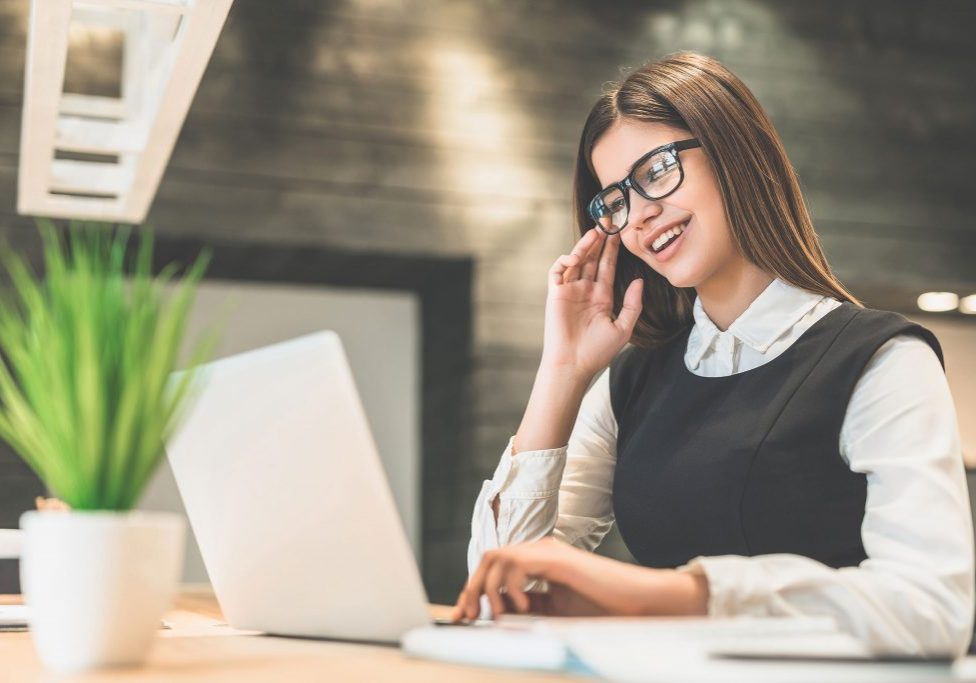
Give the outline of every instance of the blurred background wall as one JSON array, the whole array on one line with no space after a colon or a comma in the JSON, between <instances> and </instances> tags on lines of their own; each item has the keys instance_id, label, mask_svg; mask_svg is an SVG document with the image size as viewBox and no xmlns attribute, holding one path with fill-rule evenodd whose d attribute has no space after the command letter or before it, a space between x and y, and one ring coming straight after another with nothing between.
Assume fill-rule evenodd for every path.
<instances>
[{"instance_id":1,"label":"blurred background wall","mask_svg":"<svg viewBox=\"0 0 976 683\"><path fill-rule=\"evenodd\" d=\"M429 336L460 318L437 319L421 297L422 393L435 401L445 376L463 383L451 420L425 409L421 442L422 560L432 600L452 600L465 579L465 554L473 499L520 420L540 357L547 268L573 241L570 208L571 173L582 122L603 84L646 61L679 49L699 50L722 60L752 88L775 122L797 170L830 261L841 279L870 305L914 314L915 296L929 289L976 293L976 199L976 55L971 44L976 5L965 0L930 3L828 1L813 3L737 0L609 2L594 0L429 0L236 0L190 112L149 217L165 244L225 246L223 261L236 280L289 280L275 254L319 253L330 264L351 254L364 266L355 286L409 289L418 270L431 273L425 292L460 291L468 310L467 329L439 340L454 356L430 353ZM3 0L0 4L0 231L15 248L36 252L33 222L14 213L28 0ZM12 526L37 485L12 456L0 455L0 526ZM975 321L951 315L953 350L948 367L964 367L976 345ZM974 448L973 379L957 375L953 380L969 450ZM68 78L87 93L106 88L96 69L81 69ZM110 43L76 46L103 60L117 49ZM233 265L240 246L269 257ZM411 265L388 277L390 257ZM381 343L394 343L401 331L390 328ZM612 538L605 552L623 553Z\"/></svg>"}]
</instances>

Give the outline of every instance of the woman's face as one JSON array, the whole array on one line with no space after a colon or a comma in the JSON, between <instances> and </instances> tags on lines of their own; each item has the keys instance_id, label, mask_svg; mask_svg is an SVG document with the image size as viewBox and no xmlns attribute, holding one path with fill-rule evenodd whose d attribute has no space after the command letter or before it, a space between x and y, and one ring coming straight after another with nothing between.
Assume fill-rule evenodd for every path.
<instances>
[{"instance_id":1,"label":"woman's face","mask_svg":"<svg viewBox=\"0 0 976 683\"><path fill-rule=\"evenodd\" d=\"M696 287L742 258L735 247L725 215L723 202L717 181L704 151L700 147L681 151L679 155L685 178L676 191L661 200L648 200L630 189L630 212L625 228L619 233L624 247L677 287ZM686 131L661 124L622 119L614 123L597 141L592 152L592 159L601 187L624 179L635 161L649 151L667 143L694 137ZM665 227L683 224L683 232L672 243L656 252L652 244Z\"/></svg>"}]
</instances>

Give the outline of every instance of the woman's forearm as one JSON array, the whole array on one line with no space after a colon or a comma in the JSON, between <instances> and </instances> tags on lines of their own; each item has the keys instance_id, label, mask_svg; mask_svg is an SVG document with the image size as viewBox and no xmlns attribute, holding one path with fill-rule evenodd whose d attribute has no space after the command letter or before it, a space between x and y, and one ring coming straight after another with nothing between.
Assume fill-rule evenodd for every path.
<instances>
[{"instance_id":1,"label":"woman's forearm","mask_svg":"<svg viewBox=\"0 0 976 683\"><path fill-rule=\"evenodd\" d=\"M673 570L644 567L590 553L586 555L570 555L570 561L556 567L551 577L613 614L620 616L705 615L708 611L709 588L706 576L696 573L684 573Z\"/></svg>"},{"instance_id":2,"label":"woman's forearm","mask_svg":"<svg viewBox=\"0 0 976 683\"><path fill-rule=\"evenodd\" d=\"M543 362L539 368L525 413L512 443L511 456L515 456L520 452L530 450L546 450L566 445L579 412L590 378L568 366L556 366ZM497 496L490 502L496 523L499 510L499 500Z\"/></svg>"},{"instance_id":3,"label":"woman's forearm","mask_svg":"<svg viewBox=\"0 0 976 683\"><path fill-rule=\"evenodd\" d=\"M526 410L513 442L512 456L522 451L558 448L566 445L579 412L584 395L592 378L570 366L555 366L543 362L539 368Z\"/></svg>"}]
</instances>

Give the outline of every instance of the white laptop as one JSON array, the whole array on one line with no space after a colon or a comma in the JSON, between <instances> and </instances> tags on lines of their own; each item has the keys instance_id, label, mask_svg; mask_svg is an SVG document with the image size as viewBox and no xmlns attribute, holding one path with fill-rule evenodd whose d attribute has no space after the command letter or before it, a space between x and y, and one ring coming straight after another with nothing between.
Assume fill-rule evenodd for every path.
<instances>
[{"instance_id":1,"label":"white laptop","mask_svg":"<svg viewBox=\"0 0 976 683\"><path fill-rule=\"evenodd\" d=\"M166 445L169 461L218 601L231 627L284 635L396 642L411 628L431 623L426 595L411 548L394 503L338 334L327 330L201 365L194 395L182 422Z\"/></svg>"}]
</instances>

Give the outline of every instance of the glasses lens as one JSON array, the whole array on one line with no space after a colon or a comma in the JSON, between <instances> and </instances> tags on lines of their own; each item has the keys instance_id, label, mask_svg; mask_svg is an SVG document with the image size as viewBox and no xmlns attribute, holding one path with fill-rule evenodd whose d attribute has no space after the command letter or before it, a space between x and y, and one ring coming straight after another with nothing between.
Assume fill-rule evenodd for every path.
<instances>
[{"instance_id":1,"label":"glasses lens","mask_svg":"<svg viewBox=\"0 0 976 683\"><path fill-rule=\"evenodd\" d=\"M593 203L598 209L593 217L601 226L605 232L612 234L619 231L625 225L628 215L626 198L619 188L614 187L601 192Z\"/></svg>"},{"instance_id":2,"label":"glasses lens","mask_svg":"<svg viewBox=\"0 0 976 683\"><path fill-rule=\"evenodd\" d=\"M677 156L670 151L664 151L654 155L644 162L641 166L634 170L634 179L641 189L648 195L654 198L662 197L673 191L680 183L681 175Z\"/></svg>"}]
</instances>

